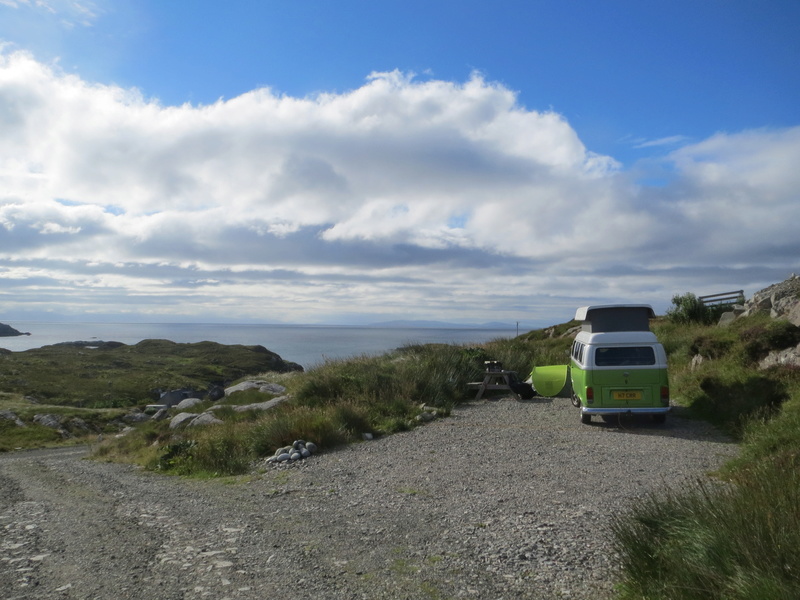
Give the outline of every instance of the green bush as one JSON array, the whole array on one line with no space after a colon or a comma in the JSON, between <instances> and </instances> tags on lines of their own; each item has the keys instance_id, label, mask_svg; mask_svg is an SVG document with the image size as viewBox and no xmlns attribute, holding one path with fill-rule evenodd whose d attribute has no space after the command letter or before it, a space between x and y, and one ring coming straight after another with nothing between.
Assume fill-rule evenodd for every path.
<instances>
[{"instance_id":1,"label":"green bush","mask_svg":"<svg viewBox=\"0 0 800 600\"><path fill-rule=\"evenodd\" d=\"M789 396L786 386L780 382L761 374L743 372L740 377L734 379L711 376L703 377L700 382L701 393L694 401L691 408L697 416L721 426L731 433L738 436L749 419L757 415L772 415Z\"/></svg>"},{"instance_id":2,"label":"green bush","mask_svg":"<svg viewBox=\"0 0 800 600\"><path fill-rule=\"evenodd\" d=\"M676 323L683 324L690 324L695 323L708 325L713 323L718 322L720 316L730 308L727 304L706 306L697 296L692 293L672 296L672 306L667 312L667 318Z\"/></svg>"},{"instance_id":3,"label":"green bush","mask_svg":"<svg viewBox=\"0 0 800 600\"><path fill-rule=\"evenodd\" d=\"M706 358L714 359L718 359L722 358L730 352L735 343L733 339L724 339L719 333L725 334L726 330L722 329L718 329L714 334L705 333L696 337L690 347L690 351L693 356L699 354Z\"/></svg>"},{"instance_id":4,"label":"green bush","mask_svg":"<svg viewBox=\"0 0 800 600\"><path fill-rule=\"evenodd\" d=\"M796 346L800 341L800 328L788 321L782 320L772 320L766 323L759 323L741 331L740 336L744 344L745 356L752 362L756 362L766 357L771 351L784 349Z\"/></svg>"}]
</instances>

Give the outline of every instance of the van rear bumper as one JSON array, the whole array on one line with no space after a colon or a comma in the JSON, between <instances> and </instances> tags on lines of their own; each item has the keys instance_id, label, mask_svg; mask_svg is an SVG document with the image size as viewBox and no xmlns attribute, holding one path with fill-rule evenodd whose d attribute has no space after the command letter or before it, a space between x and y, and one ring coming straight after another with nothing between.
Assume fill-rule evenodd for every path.
<instances>
[{"instance_id":1,"label":"van rear bumper","mask_svg":"<svg viewBox=\"0 0 800 600\"><path fill-rule=\"evenodd\" d=\"M597 415L612 414L665 414L670 411L671 407L650 407L628 408L603 408L581 407L581 414Z\"/></svg>"}]
</instances>

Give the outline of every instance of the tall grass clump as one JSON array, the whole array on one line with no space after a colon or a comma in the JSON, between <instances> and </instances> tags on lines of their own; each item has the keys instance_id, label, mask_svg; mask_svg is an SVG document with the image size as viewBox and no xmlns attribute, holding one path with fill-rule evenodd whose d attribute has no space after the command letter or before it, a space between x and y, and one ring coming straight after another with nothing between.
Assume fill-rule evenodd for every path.
<instances>
[{"instance_id":1,"label":"tall grass clump","mask_svg":"<svg viewBox=\"0 0 800 600\"><path fill-rule=\"evenodd\" d=\"M201 428L189 438L180 438L168 444L157 458L150 463L151 468L176 474L211 477L239 475L248 472L256 456L242 427L237 424L227 424Z\"/></svg>"},{"instance_id":2,"label":"tall grass clump","mask_svg":"<svg viewBox=\"0 0 800 600\"><path fill-rule=\"evenodd\" d=\"M371 427L381 430L393 430L399 420L405 420L415 415L421 403L447 410L466 397L467 383L474 380L483 370L481 359L485 354L478 350L442 344L426 345L409 345L382 356L374 357L366 356L345 360L328 361L312 370L295 391L296 403L311 407L324 407L345 403L362 408Z\"/></svg>"},{"instance_id":3,"label":"tall grass clump","mask_svg":"<svg viewBox=\"0 0 800 600\"><path fill-rule=\"evenodd\" d=\"M623 578L618 587L620 599L728 600L787 599L800 597L800 496L800 476L797 470L787 471L766 463L760 465L750 476L736 484L710 486L698 483L693 489L651 498L637 505L630 515L618 518L612 525L616 549L622 560Z\"/></svg>"},{"instance_id":4,"label":"tall grass clump","mask_svg":"<svg viewBox=\"0 0 800 600\"><path fill-rule=\"evenodd\" d=\"M569 352L572 342L572 338L563 338L559 337L538 339L522 336L509 340L497 340L489 342L484 345L487 355L491 356L492 360L499 360L506 370L515 371L522 380L526 379L531 372L533 366L561 365L569 363Z\"/></svg>"}]
</instances>

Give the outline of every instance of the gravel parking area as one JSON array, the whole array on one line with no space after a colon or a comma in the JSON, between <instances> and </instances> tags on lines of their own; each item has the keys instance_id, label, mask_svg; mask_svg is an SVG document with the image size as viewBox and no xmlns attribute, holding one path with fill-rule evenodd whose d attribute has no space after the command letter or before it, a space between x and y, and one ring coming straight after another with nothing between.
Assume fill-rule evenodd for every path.
<instances>
[{"instance_id":1,"label":"gravel parking area","mask_svg":"<svg viewBox=\"0 0 800 600\"><path fill-rule=\"evenodd\" d=\"M664 426L646 422L581 425L578 411L565 399L506 400L473 402L456 409L452 415L411 431L316 455L295 465L261 465L254 477L231 481L191 481L149 473L130 467L83 460L80 449L0 454L0 588L5 599L64 598L130 599L383 598L410 599L465 598L610 598L616 567L609 531L610 518L647 493L701 478L736 454L738 447L705 423L670 416Z\"/></svg>"}]
</instances>

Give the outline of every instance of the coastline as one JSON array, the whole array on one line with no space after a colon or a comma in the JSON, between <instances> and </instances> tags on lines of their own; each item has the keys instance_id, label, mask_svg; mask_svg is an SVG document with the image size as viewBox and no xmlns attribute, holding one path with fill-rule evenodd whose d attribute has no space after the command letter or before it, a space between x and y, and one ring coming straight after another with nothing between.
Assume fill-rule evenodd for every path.
<instances>
[{"instance_id":1,"label":"coastline","mask_svg":"<svg viewBox=\"0 0 800 600\"><path fill-rule=\"evenodd\" d=\"M353 356L381 354L409 344L443 343L448 344L480 344L494 339L515 337L515 331L506 329L480 329L418 328L306 325L254 325L203 323L167 323L151 324L129 323L50 323L29 321L23 325L32 332L29 336L8 337L0 339L0 348L17 352L54 344L79 340L108 342L112 341L132 345L146 339L165 339L179 343L194 343L204 341L213 341L223 344L260 345L278 354L285 360L297 363L306 368L331 360L349 358Z\"/></svg>"}]
</instances>

